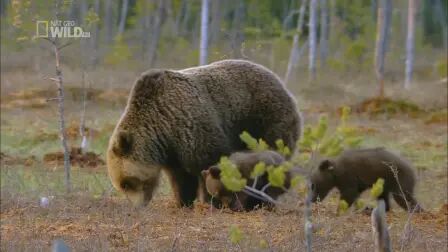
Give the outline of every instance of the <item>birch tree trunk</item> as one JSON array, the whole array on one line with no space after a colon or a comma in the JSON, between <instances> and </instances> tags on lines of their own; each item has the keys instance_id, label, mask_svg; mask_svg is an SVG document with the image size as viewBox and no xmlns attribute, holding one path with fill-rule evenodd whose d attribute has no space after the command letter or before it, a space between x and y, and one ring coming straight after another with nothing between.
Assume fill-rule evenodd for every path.
<instances>
[{"instance_id":1,"label":"birch tree trunk","mask_svg":"<svg viewBox=\"0 0 448 252\"><path fill-rule=\"evenodd\" d=\"M287 68L284 79L285 84L287 84L290 80L293 69L297 66L299 59L299 49L300 37L303 27L305 10L306 8L307 0L302 0L300 7L297 24L296 31L296 33L293 38L293 43L291 49L289 60Z\"/></svg>"},{"instance_id":2,"label":"birch tree trunk","mask_svg":"<svg viewBox=\"0 0 448 252\"><path fill-rule=\"evenodd\" d=\"M121 10L120 20L118 28L118 33L119 35L123 34L123 33L125 29L127 17L128 8L128 4L129 4L128 0L123 0Z\"/></svg>"},{"instance_id":3,"label":"birch tree trunk","mask_svg":"<svg viewBox=\"0 0 448 252\"><path fill-rule=\"evenodd\" d=\"M316 73L316 51L317 29L316 21L317 17L317 10L318 0L310 0L310 5L309 32L309 48L310 46L309 55L309 79L310 83L314 82L315 81Z\"/></svg>"},{"instance_id":4,"label":"birch tree trunk","mask_svg":"<svg viewBox=\"0 0 448 252\"><path fill-rule=\"evenodd\" d=\"M406 60L405 65L406 63L405 72L405 81L404 85L405 89L410 89L412 81L413 68L414 62L414 55L415 33L415 22L416 4L416 0L408 0L408 13L407 28L406 51Z\"/></svg>"},{"instance_id":5,"label":"birch tree trunk","mask_svg":"<svg viewBox=\"0 0 448 252\"><path fill-rule=\"evenodd\" d=\"M209 4L209 0L202 0L201 15L201 30L200 47L199 45L200 50L199 63L200 65L204 65L207 64L208 52L208 20Z\"/></svg>"},{"instance_id":6,"label":"birch tree trunk","mask_svg":"<svg viewBox=\"0 0 448 252\"><path fill-rule=\"evenodd\" d=\"M328 4L327 0L320 0L321 13L320 28L320 39L319 43L320 49L320 61L321 67L325 67L328 54L328 37L329 19L328 8Z\"/></svg>"},{"instance_id":7,"label":"birch tree trunk","mask_svg":"<svg viewBox=\"0 0 448 252\"><path fill-rule=\"evenodd\" d=\"M383 99L384 96L384 65L385 61L386 49L388 41L389 32L391 17L391 0L380 0L379 2L377 20L377 36L376 40L375 63L375 69L378 85L378 96Z\"/></svg>"}]
</instances>

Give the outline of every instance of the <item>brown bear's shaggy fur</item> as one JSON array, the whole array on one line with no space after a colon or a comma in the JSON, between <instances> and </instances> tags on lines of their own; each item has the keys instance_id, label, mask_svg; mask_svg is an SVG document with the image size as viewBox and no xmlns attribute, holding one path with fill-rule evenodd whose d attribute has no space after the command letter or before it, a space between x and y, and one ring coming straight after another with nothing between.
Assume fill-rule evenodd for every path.
<instances>
[{"instance_id":1,"label":"brown bear's shaggy fur","mask_svg":"<svg viewBox=\"0 0 448 252\"><path fill-rule=\"evenodd\" d=\"M312 201L315 202L319 197L322 201L331 189L335 187L341 192L341 199L346 201L350 207L363 191L369 188L380 178L384 179L383 193L378 197L385 200L386 210L390 210L389 194L391 193L395 200L403 209L411 211L422 211L414 197L414 188L416 181L415 175L411 165L398 156L382 148L374 148L372 149L366 149L348 150L344 152L337 158L333 160L325 160L320 163L318 170L314 172L311 178L313 193ZM394 169L397 173L397 179L394 174ZM409 202L409 207L405 202Z\"/></svg>"},{"instance_id":2,"label":"brown bear's shaggy fur","mask_svg":"<svg viewBox=\"0 0 448 252\"><path fill-rule=\"evenodd\" d=\"M207 191L216 199L220 200L223 205L232 209L233 210L252 210L257 206L261 206L264 202L256 198L250 196L243 192L234 193L226 189L220 179L220 173L221 171L218 165L215 165L206 170L201 171L204 178ZM247 179L247 184L251 187L255 181L249 177L256 164L263 162L268 166L272 165L277 166L281 165L285 160L283 156L273 151L264 151L262 152L236 152L229 157L230 161L235 164L242 175L243 178ZM286 174L284 189L275 187L268 187L265 191L266 194L275 199L282 194L290 187L291 174L287 171ZM260 190L269 183L267 172L264 175L258 178L255 188ZM269 203L267 206L271 206Z\"/></svg>"},{"instance_id":3,"label":"brown bear's shaggy fur","mask_svg":"<svg viewBox=\"0 0 448 252\"><path fill-rule=\"evenodd\" d=\"M277 139L281 139L293 150L300 135L301 120L294 100L278 77L263 66L243 60L224 60L209 65L176 71L172 70L151 70L143 74L136 82L130 94L126 108L111 136L107 153L107 163L110 178L115 188L126 193L129 199L138 205L144 205L150 201L161 171L164 170L169 176L173 190L179 205L191 205L199 191L204 191L200 172L218 161L220 157L246 148L239 138L240 133L245 130L256 138L263 138L272 147Z\"/></svg>"}]
</instances>

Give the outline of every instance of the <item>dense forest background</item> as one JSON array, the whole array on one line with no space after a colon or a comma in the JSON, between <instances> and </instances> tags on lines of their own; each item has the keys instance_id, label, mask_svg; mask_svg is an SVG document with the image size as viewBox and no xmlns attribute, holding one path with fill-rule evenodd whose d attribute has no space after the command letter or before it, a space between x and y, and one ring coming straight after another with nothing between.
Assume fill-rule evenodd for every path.
<instances>
[{"instance_id":1,"label":"dense forest background","mask_svg":"<svg viewBox=\"0 0 448 252\"><path fill-rule=\"evenodd\" d=\"M77 1L61 1L61 19L74 21L92 34L91 39L83 39L68 48L63 55L63 63L73 67L81 66L90 69L100 66L145 69L153 67L179 68L198 64L201 17L201 0L123 0L117 1L81 0ZM308 2L304 17L304 25L297 30L301 0L268 0L264 1L244 0L214 0L209 2L208 21L208 62L226 58L247 58L266 65L283 77L286 72L294 35L300 34L301 55L295 72L306 69L308 63L309 13ZM373 72L378 8L379 0L361 0L357 1L339 0L319 0L317 6L317 70L319 74L329 73L356 74ZM44 52L45 43L38 39L32 39L35 32L35 20L55 20L55 1L15 1L1 0L2 52L11 57L2 57L2 67L20 67L33 66L39 70L43 57L48 56ZM415 67L416 77L426 79L446 76L447 29L447 0L426 0L416 1L415 30ZM392 2L389 36L386 48L386 78L400 79L404 77L404 67L408 17L408 1L401 0ZM24 58L12 57L21 53L31 56ZM325 23L325 36L320 36Z\"/></svg>"}]
</instances>

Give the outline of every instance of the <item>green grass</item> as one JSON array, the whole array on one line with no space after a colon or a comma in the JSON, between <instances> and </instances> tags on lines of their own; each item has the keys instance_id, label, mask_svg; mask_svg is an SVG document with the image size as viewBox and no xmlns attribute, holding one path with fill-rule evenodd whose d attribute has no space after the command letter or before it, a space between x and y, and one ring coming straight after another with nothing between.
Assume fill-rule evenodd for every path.
<instances>
[{"instance_id":1,"label":"green grass","mask_svg":"<svg viewBox=\"0 0 448 252\"><path fill-rule=\"evenodd\" d=\"M64 171L51 171L44 169L41 165L30 167L25 167L18 165L18 166L3 168L0 170L1 180L1 191L4 192L30 197L35 197L53 195L59 195L65 193L64 176ZM115 193L108 177L106 173L102 172L83 171L78 169L73 169L71 173L72 192L82 192L95 197L99 197L107 193Z\"/></svg>"}]
</instances>

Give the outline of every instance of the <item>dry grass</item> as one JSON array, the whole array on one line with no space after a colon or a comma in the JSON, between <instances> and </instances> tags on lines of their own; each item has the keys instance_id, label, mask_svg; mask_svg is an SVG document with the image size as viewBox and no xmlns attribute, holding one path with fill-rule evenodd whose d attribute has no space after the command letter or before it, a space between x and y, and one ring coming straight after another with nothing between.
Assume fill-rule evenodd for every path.
<instances>
[{"instance_id":1,"label":"dry grass","mask_svg":"<svg viewBox=\"0 0 448 252\"><path fill-rule=\"evenodd\" d=\"M42 162L46 154L60 151L56 118L56 109L53 103L47 103L43 106L29 106L15 105L10 102L49 98L55 91L37 75L9 71L2 74L1 182L1 251L33 251L48 250L53 240L61 238L77 251L295 251L303 251L303 206L301 197L292 193L282 199L296 210L277 209L273 211L259 210L246 213L237 213L224 210L211 210L209 205L196 204L193 209L179 209L174 206L166 180L162 182L159 192L147 208L135 209L112 189L103 164L99 163L96 169L87 169L75 166L72 173L75 190L70 196L62 193L62 173L60 165ZM411 220L410 238L405 243L404 251L446 251L448 206L447 189L447 152L446 95L446 86L429 83L417 83L411 91L403 92L399 83L391 83L387 87L387 94L393 101L402 100L416 105L419 112L415 114L383 111L355 113L350 120L366 138L365 146L385 146L400 153L414 163L418 171L417 198L428 212L414 215ZM103 159L109 136L123 109L128 91L136 75L134 71L115 73L106 69L99 69L90 75L94 89L89 100L86 117L91 141L90 150L99 155L94 157ZM325 202L313 206L313 218L315 226L313 237L313 247L315 251L371 251L373 245L369 215L352 210L340 216L336 215L337 193L333 192ZM335 81L329 77L323 76L320 84L312 87L293 82L291 89L298 94L299 104L307 123L313 123L320 113L328 113L331 125L338 119L338 108L344 105L358 106L375 92L373 81L363 77ZM78 125L81 105L77 96L69 93L66 105L71 146L76 147L80 143ZM408 215L395 205L387 217L394 249L398 251L402 242L401 238ZM244 238L239 245L232 244L228 236L229 228L235 224L242 230ZM64 72L68 85L79 86L80 76L79 71L68 69ZM39 197L54 195L48 208L43 208L38 205ZM69 92L80 92L76 88ZM425 92L419 92L423 86Z\"/></svg>"}]
</instances>

